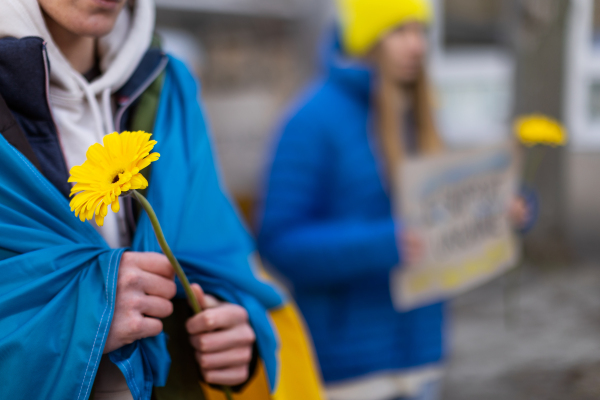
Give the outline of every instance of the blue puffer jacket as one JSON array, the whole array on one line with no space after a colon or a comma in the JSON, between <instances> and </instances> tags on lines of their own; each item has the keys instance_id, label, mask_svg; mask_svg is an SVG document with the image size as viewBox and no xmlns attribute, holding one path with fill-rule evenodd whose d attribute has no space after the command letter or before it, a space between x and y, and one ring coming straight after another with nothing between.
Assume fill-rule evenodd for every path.
<instances>
[{"instance_id":1,"label":"blue puffer jacket","mask_svg":"<svg viewBox=\"0 0 600 400\"><path fill-rule=\"evenodd\" d=\"M259 248L264 258L292 283L295 296L312 334L325 381L334 382L378 371L397 370L438 362L443 356L444 304L437 304L400 314L393 307L390 296L389 279L390 270L403 262L395 239L402 228L400 222L392 218L390 199L386 186L382 158L375 144L375 134L371 127L371 88L372 74L366 67L354 64L336 47L329 57L329 72L304 94L284 126L273 158L262 209L258 238Z\"/></svg>"}]
</instances>

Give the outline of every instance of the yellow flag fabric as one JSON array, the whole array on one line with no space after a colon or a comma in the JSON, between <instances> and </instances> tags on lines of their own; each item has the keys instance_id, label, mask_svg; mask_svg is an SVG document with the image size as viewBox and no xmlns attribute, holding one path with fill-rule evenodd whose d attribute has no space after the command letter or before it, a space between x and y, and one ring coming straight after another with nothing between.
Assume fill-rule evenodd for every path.
<instances>
[{"instance_id":1,"label":"yellow flag fabric","mask_svg":"<svg viewBox=\"0 0 600 400\"><path fill-rule=\"evenodd\" d=\"M423 23L429 23L432 17L432 11L428 0L336 0L343 45L346 52L352 56L363 56L378 42L383 35L398 26L411 21L415 21Z\"/></svg>"},{"instance_id":2,"label":"yellow flag fabric","mask_svg":"<svg viewBox=\"0 0 600 400\"><path fill-rule=\"evenodd\" d=\"M246 386L242 392L234 395L234 400L326 400L325 394L309 336L299 312L294 304L289 302L281 308L270 311L270 315L280 340L280 346L279 355L280 363L279 380L274 394L269 394L269 387L263 366L259 365L254 377ZM214 389L202 383L204 394L207 400L225 400L225 395L220 391Z\"/></svg>"},{"instance_id":3,"label":"yellow flag fabric","mask_svg":"<svg viewBox=\"0 0 600 400\"><path fill-rule=\"evenodd\" d=\"M294 303L288 303L282 308L272 312L271 316L280 337L281 344L280 357L281 367L279 381L273 400L289 400L320 399L325 400L325 395L318 366L309 336L299 312Z\"/></svg>"}]
</instances>

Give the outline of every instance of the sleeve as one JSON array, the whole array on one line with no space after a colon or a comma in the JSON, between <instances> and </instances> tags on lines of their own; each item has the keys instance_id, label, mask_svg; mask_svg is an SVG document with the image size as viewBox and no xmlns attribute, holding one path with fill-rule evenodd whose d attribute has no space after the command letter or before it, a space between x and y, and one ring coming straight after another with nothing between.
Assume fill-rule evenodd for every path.
<instances>
[{"instance_id":1,"label":"sleeve","mask_svg":"<svg viewBox=\"0 0 600 400\"><path fill-rule=\"evenodd\" d=\"M296 118L288 123L280 137L267 181L267 187L259 226L258 245L263 257L298 287L334 286L355 280L377 271L388 270L399 264L401 258L397 247L396 234L399 228L392 218L377 220L339 220L327 216L324 208L335 160L335 152L313 118Z\"/></svg>"}]
</instances>

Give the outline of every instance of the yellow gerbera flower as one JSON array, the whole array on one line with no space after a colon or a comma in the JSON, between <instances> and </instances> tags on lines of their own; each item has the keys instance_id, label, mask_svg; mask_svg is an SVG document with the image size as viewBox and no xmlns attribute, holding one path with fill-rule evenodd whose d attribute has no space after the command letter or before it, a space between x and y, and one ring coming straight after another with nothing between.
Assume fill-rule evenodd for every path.
<instances>
[{"instance_id":1,"label":"yellow gerbera flower","mask_svg":"<svg viewBox=\"0 0 600 400\"><path fill-rule=\"evenodd\" d=\"M145 168L160 157L159 153L150 153L157 141L150 140L151 134L141 131L133 132L125 131L120 134L116 132L106 135L103 139L104 146L98 143L91 146L86 153L87 160L81 165L73 167L70 171L71 176L68 181L76 183L71 190L72 199L70 203L71 209L81 221L90 220L95 216L95 220L98 225L102 226L110 204L113 213L119 211L119 196L130 190L147 188L148 183L140 171Z\"/></svg>"},{"instance_id":2,"label":"yellow gerbera flower","mask_svg":"<svg viewBox=\"0 0 600 400\"><path fill-rule=\"evenodd\" d=\"M518 118L515 124L515 132L521 143L527 146L533 146L538 144L554 146L564 146L567 142L567 135L564 129L559 122L555 120L542 115L530 115L532 116Z\"/></svg>"}]
</instances>

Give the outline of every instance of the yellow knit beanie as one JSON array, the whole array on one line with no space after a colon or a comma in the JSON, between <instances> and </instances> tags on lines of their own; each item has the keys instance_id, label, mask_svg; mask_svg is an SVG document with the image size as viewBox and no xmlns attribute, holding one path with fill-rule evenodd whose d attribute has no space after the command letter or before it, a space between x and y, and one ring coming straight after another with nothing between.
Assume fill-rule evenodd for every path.
<instances>
[{"instance_id":1,"label":"yellow knit beanie","mask_svg":"<svg viewBox=\"0 0 600 400\"><path fill-rule=\"evenodd\" d=\"M432 11L428 0L336 0L338 8L342 40L345 51L352 56L361 56L366 54L379 40L386 33L399 25L412 21L427 23L431 22Z\"/></svg>"}]
</instances>

